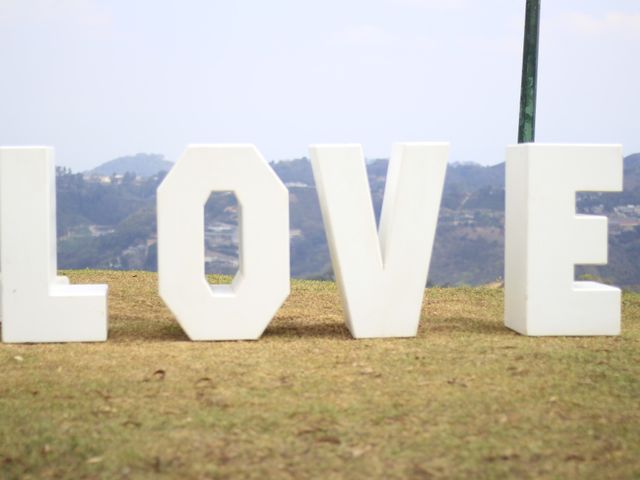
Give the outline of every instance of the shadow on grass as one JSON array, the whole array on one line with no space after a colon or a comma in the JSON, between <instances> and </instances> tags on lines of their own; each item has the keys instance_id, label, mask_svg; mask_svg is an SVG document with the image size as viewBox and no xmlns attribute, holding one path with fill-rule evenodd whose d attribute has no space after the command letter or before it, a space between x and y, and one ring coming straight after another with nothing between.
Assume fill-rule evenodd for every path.
<instances>
[{"instance_id":1,"label":"shadow on grass","mask_svg":"<svg viewBox=\"0 0 640 480\"><path fill-rule=\"evenodd\" d=\"M117 342L161 341L174 342L190 341L188 337L177 322L160 324L156 322L149 322L144 321L130 321L126 323L120 323L110 326L109 331L109 340Z\"/></svg>"},{"instance_id":2,"label":"shadow on grass","mask_svg":"<svg viewBox=\"0 0 640 480\"><path fill-rule=\"evenodd\" d=\"M506 335L511 336L517 334L509 329L500 321L484 319L459 317L448 317L436 319L423 318L421 326L421 330L426 334L470 333L475 334L498 335Z\"/></svg>"},{"instance_id":3,"label":"shadow on grass","mask_svg":"<svg viewBox=\"0 0 640 480\"><path fill-rule=\"evenodd\" d=\"M351 340L352 336L344 323L329 322L317 323L301 323L299 318L296 323L289 321L285 323L278 321L270 325L266 330L263 337L298 338L321 338Z\"/></svg>"},{"instance_id":4,"label":"shadow on grass","mask_svg":"<svg viewBox=\"0 0 640 480\"><path fill-rule=\"evenodd\" d=\"M165 341L169 342L182 341L191 341L177 323L173 324L146 326L133 325L119 325L109 326L107 339L106 342L121 342L125 343L145 341ZM64 342L53 342L53 344L75 343L77 342ZM33 344L46 343L48 342L27 342L27 344ZM2 325L0 322L0 339L2 339Z\"/></svg>"},{"instance_id":5,"label":"shadow on grass","mask_svg":"<svg viewBox=\"0 0 640 480\"><path fill-rule=\"evenodd\" d=\"M126 322L120 322L109 326L108 341L128 343L144 341L167 342L190 342L189 338L176 321L169 323L150 322L146 319L135 320ZM517 334L506 327L500 322L490 320L459 317L449 317L436 319L422 318L418 336L461 334L481 334L499 336L517 336ZM342 340L352 340L352 336L344 323L328 322L301 323L301 319L289 319L279 319L269 325L263 335L264 338L281 338L285 339L304 338L320 338ZM2 326L0 322L0 339L2 334Z\"/></svg>"},{"instance_id":6,"label":"shadow on grass","mask_svg":"<svg viewBox=\"0 0 640 480\"><path fill-rule=\"evenodd\" d=\"M420 327L419 336L440 335L480 334L496 336L517 336L517 334L499 322L493 320L459 317L450 317L435 319L423 318ZM264 333L264 337L299 338L322 338L351 340L352 336L344 323L330 322L304 324L295 319L287 319L283 321L277 321L270 325Z\"/></svg>"},{"instance_id":7,"label":"shadow on grass","mask_svg":"<svg viewBox=\"0 0 640 480\"><path fill-rule=\"evenodd\" d=\"M117 342L137 342L141 341L174 342L191 341L175 319L169 322L161 321L151 321L147 318L129 318L112 323L109 328L109 340ZM352 338L345 324L341 322L304 322L303 318L289 317L279 317L268 326L262 337L290 339L297 338L328 338L348 340Z\"/></svg>"}]
</instances>

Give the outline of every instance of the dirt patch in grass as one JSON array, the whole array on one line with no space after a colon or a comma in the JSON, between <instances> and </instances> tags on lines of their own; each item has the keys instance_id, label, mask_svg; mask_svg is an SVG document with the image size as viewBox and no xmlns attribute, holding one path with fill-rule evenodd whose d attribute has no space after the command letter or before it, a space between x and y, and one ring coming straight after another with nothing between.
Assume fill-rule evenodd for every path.
<instances>
[{"instance_id":1,"label":"dirt patch in grass","mask_svg":"<svg viewBox=\"0 0 640 480\"><path fill-rule=\"evenodd\" d=\"M258 342L191 343L157 296L157 276L143 272L81 272L67 272L74 283L109 283L110 341L100 344L0 345L0 478L18 478L457 478L639 478L640 470L640 294L624 294L623 336L612 338L526 338L502 327L502 289L431 289L426 292L420 333L415 339L353 340L344 325L338 292L333 283L294 281L290 298Z\"/></svg>"}]
</instances>

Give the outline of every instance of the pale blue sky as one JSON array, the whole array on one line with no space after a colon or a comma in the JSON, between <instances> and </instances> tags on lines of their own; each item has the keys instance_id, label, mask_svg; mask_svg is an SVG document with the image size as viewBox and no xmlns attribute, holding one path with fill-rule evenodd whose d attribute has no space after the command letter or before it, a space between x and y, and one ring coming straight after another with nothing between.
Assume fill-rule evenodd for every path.
<instances>
[{"instance_id":1,"label":"pale blue sky","mask_svg":"<svg viewBox=\"0 0 640 480\"><path fill-rule=\"evenodd\" d=\"M0 0L0 145L54 145L58 163L81 171L118 156L142 152L158 152L174 162L188 143L254 142L268 160L306 156L309 143L362 142L367 158L387 157L393 141L451 141L453 160L493 164L503 160L505 147L516 140L525 0L466 0L270 1ZM538 142L623 143L626 154L640 151L640 0L542 0Z\"/></svg>"}]
</instances>

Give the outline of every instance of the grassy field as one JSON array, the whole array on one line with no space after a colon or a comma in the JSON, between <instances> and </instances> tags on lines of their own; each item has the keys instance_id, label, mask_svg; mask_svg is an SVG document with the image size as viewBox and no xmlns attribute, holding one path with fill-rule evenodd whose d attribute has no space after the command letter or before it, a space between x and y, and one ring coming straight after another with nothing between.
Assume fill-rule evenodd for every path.
<instances>
[{"instance_id":1,"label":"grassy field","mask_svg":"<svg viewBox=\"0 0 640 480\"><path fill-rule=\"evenodd\" d=\"M427 290L419 335L416 339L352 340L344 324L338 294L333 283L295 281L290 298L258 342L191 343L156 294L156 275L142 272L66 272L75 283L108 283L110 287L110 341L100 344L0 345L0 478L182 478L348 478L594 478L640 478L640 294L624 294L623 336L615 338L526 338L502 327L502 290L485 288Z\"/></svg>"}]
</instances>

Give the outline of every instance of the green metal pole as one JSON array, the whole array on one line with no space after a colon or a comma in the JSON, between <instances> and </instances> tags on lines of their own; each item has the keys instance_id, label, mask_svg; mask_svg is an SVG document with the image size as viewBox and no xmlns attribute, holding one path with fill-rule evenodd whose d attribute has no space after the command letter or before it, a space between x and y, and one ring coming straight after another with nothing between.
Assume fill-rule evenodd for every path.
<instances>
[{"instance_id":1,"label":"green metal pole","mask_svg":"<svg viewBox=\"0 0 640 480\"><path fill-rule=\"evenodd\" d=\"M535 142L536 99L537 87L538 52L539 48L540 14L540 8L541 0L526 0L526 15L524 41L520 109L518 140L519 143Z\"/></svg>"}]
</instances>

